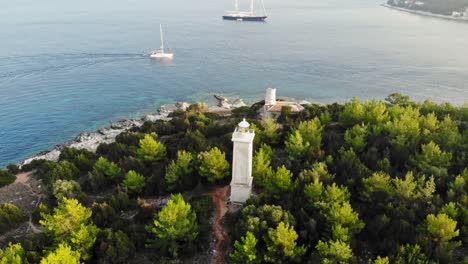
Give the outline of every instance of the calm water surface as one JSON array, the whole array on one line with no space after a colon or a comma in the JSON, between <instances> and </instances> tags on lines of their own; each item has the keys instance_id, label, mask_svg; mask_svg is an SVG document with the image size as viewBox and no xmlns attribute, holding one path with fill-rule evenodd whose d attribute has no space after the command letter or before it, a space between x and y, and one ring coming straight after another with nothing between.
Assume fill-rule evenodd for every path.
<instances>
[{"instance_id":1,"label":"calm water surface","mask_svg":"<svg viewBox=\"0 0 468 264\"><path fill-rule=\"evenodd\" d=\"M429 99L462 104L468 100L468 54L468 24L413 15L383 8L377 0L330 0L318 1L296 0L265 0L269 16L268 23L247 23L223 21L219 17L233 5L230 0L189 1L185 0L127 0L73 1L51 0L16 0L2 2L0 15L0 167L69 139L85 130L90 131L121 118L138 116L145 112L154 111L159 104L179 100L206 100L212 92L244 97L248 102L262 97L265 88L271 86L279 88L279 94L323 102L343 101L355 96L362 98L383 98L390 93L400 91L417 100ZM163 24L171 47L176 57L172 63L163 64L147 59L146 52L159 46L159 23Z\"/></svg>"}]
</instances>

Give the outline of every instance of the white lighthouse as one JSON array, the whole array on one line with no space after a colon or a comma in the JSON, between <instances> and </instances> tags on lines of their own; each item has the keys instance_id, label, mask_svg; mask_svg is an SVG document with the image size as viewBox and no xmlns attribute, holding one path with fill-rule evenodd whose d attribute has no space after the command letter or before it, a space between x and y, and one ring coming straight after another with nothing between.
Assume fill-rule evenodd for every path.
<instances>
[{"instance_id":1,"label":"white lighthouse","mask_svg":"<svg viewBox=\"0 0 468 264\"><path fill-rule=\"evenodd\" d=\"M245 203L251 194L252 184L253 179L252 174L253 141L255 136L254 130L249 128L250 124L244 119L239 123L233 134L232 139L234 145L233 150L232 180L231 183L231 192L230 201L236 203Z\"/></svg>"}]
</instances>

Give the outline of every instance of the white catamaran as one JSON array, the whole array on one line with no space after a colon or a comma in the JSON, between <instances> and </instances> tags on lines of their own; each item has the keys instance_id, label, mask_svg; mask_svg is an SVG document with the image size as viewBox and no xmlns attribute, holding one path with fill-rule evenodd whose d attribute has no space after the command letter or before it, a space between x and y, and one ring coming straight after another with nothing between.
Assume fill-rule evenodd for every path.
<instances>
[{"instance_id":1,"label":"white catamaran","mask_svg":"<svg viewBox=\"0 0 468 264\"><path fill-rule=\"evenodd\" d=\"M259 15L254 13L254 0L250 0L250 10L248 11L240 11L239 9L239 5L238 0L235 0L235 10L233 11L228 11L226 15L223 16L223 19L227 20L248 21L263 21L267 18L266 11L263 1L264 0L261 0L261 2L263 10L263 14Z\"/></svg>"},{"instance_id":2,"label":"white catamaran","mask_svg":"<svg viewBox=\"0 0 468 264\"><path fill-rule=\"evenodd\" d=\"M159 50L152 51L150 55L151 58L164 59L172 59L174 55L170 50L170 49L165 50L164 42L164 38L163 33L162 26L160 23L160 31L161 45Z\"/></svg>"}]
</instances>

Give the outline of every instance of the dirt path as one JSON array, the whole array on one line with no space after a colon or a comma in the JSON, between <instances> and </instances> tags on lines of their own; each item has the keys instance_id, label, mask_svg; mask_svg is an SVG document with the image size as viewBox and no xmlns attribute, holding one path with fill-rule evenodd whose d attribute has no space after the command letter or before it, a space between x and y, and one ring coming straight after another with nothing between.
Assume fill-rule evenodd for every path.
<instances>
[{"instance_id":1,"label":"dirt path","mask_svg":"<svg viewBox=\"0 0 468 264\"><path fill-rule=\"evenodd\" d=\"M223 225L222 220L224 216L228 210L227 203L230 187L229 185L224 187L219 187L214 190L211 195L216 207L216 214L214 220L212 224L212 231L216 241L214 248L214 254L210 264L219 264L224 263L224 258L229 241L229 237Z\"/></svg>"}]
</instances>

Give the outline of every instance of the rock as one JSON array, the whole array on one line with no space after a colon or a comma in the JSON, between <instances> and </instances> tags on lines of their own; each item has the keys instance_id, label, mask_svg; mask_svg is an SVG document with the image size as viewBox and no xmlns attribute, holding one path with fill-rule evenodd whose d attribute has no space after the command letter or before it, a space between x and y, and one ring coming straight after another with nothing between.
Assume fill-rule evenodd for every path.
<instances>
[{"instance_id":1,"label":"rock","mask_svg":"<svg viewBox=\"0 0 468 264\"><path fill-rule=\"evenodd\" d=\"M146 115L143 119L144 122L149 121L154 122L158 120L169 120L171 119L166 116L168 115L161 115L161 114L159 115L150 114Z\"/></svg>"},{"instance_id":2,"label":"rock","mask_svg":"<svg viewBox=\"0 0 468 264\"><path fill-rule=\"evenodd\" d=\"M224 97L225 96L217 95L215 93L214 98L218 100L218 106L221 107L229 109L231 105L229 102L228 98Z\"/></svg>"},{"instance_id":3,"label":"rock","mask_svg":"<svg viewBox=\"0 0 468 264\"><path fill-rule=\"evenodd\" d=\"M230 104L226 101L220 101L219 104L219 106L226 109L230 109L231 108L231 104Z\"/></svg>"},{"instance_id":4,"label":"rock","mask_svg":"<svg viewBox=\"0 0 468 264\"><path fill-rule=\"evenodd\" d=\"M237 99L233 102L231 106L232 108L236 108L240 107L247 106L243 101L243 100L239 98L240 99Z\"/></svg>"},{"instance_id":5,"label":"rock","mask_svg":"<svg viewBox=\"0 0 468 264\"><path fill-rule=\"evenodd\" d=\"M177 109L180 109L184 111L185 111L189 108L191 104L187 102L178 102L174 105L177 105L175 106L179 108Z\"/></svg>"}]
</instances>

